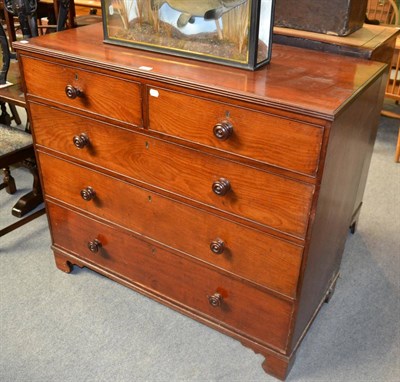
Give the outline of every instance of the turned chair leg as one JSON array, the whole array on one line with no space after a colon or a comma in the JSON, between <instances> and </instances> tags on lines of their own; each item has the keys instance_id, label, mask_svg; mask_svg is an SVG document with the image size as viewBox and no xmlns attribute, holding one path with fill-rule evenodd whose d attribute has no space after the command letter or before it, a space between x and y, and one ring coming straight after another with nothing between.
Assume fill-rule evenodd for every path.
<instances>
[{"instance_id":1,"label":"turned chair leg","mask_svg":"<svg viewBox=\"0 0 400 382\"><path fill-rule=\"evenodd\" d=\"M28 160L23 163L30 171L33 176L33 184L32 191L21 197L15 205L12 210L12 215L17 217L21 217L31 211L43 202L43 196L38 171L35 160L28 161Z\"/></svg>"},{"instance_id":2,"label":"turned chair leg","mask_svg":"<svg viewBox=\"0 0 400 382\"><path fill-rule=\"evenodd\" d=\"M4 174L3 179L3 183L1 189L4 188L5 188L7 193L12 194L14 194L15 193L17 189L16 188L15 180L12 176L8 167L2 169Z\"/></svg>"}]
</instances>

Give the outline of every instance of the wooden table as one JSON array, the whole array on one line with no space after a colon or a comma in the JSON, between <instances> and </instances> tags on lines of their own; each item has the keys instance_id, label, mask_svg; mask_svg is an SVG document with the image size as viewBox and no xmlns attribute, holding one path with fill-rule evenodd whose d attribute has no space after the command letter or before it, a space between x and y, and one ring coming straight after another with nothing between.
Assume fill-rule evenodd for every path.
<instances>
[{"instance_id":1,"label":"wooden table","mask_svg":"<svg viewBox=\"0 0 400 382\"><path fill-rule=\"evenodd\" d=\"M77 6L89 8L96 8L101 9L101 1L97 0L74 0L75 7L76 6ZM41 3L53 4L54 2L54 0L40 0Z\"/></svg>"},{"instance_id":2,"label":"wooden table","mask_svg":"<svg viewBox=\"0 0 400 382\"><path fill-rule=\"evenodd\" d=\"M90 11L90 10L94 9L96 13L94 14L101 17L102 13L101 1L97 0L74 0L76 17L77 16L81 16L88 15Z\"/></svg>"},{"instance_id":3,"label":"wooden table","mask_svg":"<svg viewBox=\"0 0 400 382\"><path fill-rule=\"evenodd\" d=\"M97 0L74 0L75 6L90 8L101 9L101 1Z\"/></svg>"},{"instance_id":4,"label":"wooden table","mask_svg":"<svg viewBox=\"0 0 400 382\"><path fill-rule=\"evenodd\" d=\"M96 9L97 11L96 15L101 15L101 1L97 0L74 0L73 2L74 4L75 12L77 16L83 15L89 13L89 9ZM54 4L54 0L40 0L41 3L52 4ZM58 9L58 5L56 5L55 10L57 13Z\"/></svg>"},{"instance_id":5,"label":"wooden table","mask_svg":"<svg viewBox=\"0 0 400 382\"><path fill-rule=\"evenodd\" d=\"M321 51L373 60L390 64L397 35L399 34L399 29L391 26L385 26L364 24L364 26L349 36L343 37L279 27L274 27L274 42L287 45L296 46Z\"/></svg>"}]
</instances>

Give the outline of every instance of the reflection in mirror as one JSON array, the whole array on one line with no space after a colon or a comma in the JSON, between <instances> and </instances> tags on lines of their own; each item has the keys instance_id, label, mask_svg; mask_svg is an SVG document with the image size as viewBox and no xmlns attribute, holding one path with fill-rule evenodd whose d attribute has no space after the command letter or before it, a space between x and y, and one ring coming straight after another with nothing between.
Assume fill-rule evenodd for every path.
<instances>
[{"instance_id":1,"label":"reflection in mirror","mask_svg":"<svg viewBox=\"0 0 400 382\"><path fill-rule=\"evenodd\" d=\"M258 39L257 59L257 63L261 63L265 60L269 60L271 39L272 27L272 15L273 7L272 0L261 0L260 13L260 19Z\"/></svg>"}]
</instances>

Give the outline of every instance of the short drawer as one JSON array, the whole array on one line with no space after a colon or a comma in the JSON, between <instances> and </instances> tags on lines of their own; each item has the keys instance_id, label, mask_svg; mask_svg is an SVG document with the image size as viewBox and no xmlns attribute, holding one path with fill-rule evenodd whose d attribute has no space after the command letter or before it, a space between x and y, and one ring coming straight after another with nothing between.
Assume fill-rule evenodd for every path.
<instances>
[{"instance_id":1,"label":"short drawer","mask_svg":"<svg viewBox=\"0 0 400 382\"><path fill-rule=\"evenodd\" d=\"M281 350L285 349L289 332L293 304L231 278L207 267L144 242L130 235L52 204L48 202L48 208L55 247L64 249L84 259L89 263L95 264L108 272L117 274L137 285L197 315L203 317L239 333L244 333L259 342L265 343ZM89 242L92 251L87 247Z\"/></svg>"},{"instance_id":2,"label":"short drawer","mask_svg":"<svg viewBox=\"0 0 400 382\"><path fill-rule=\"evenodd\" d=\"M138 126L142 126L141 89L140 83L77 68L48 62L28 57L22 56L22 65L28 69L24 71L24 77L27 96L32 95L91 113L102 115L108 118L125 122Z\"/></svg>"},{"instance_id":3,"label":"short drawer","mask_svg":"<svg viewBox=\"0 0 400 382\"><path fill-rule=\"evenodd\" d=\"M314 186L279 176L234 162L226 160L175 144L153 138L143 134L98 123L92 120L31 104L31 112L35 121L34 132L37 143L76 157L80 159L151 185L210 206L217 209L299 237L305 237ZM80 149L73 145L74 136L78 139L83 133L89 143Z\"/></svg>"},{"instance_id":4,"label":"short drawer","mask_svg":"<svg viewBox=\"0 0 400 382\"><path fill-rule=\"evenodd\" d=\"M280 117L227 104L208 100L160 88L152 88L148 90L149 118L149 129L223 151L308 175L315 176L317 172L324 128Z\"/></svg>"},{"instance_id":5,"label":"short drawer","mask_svg":"<svg viewBox=\"0 0 400 382\"><path fill-rule=\"evenodd\" d=\"M303 248L259 231L178 202L149 191L67 162L39 152L39 159L46 196L50 196L89 213L93 216L107 220L150 238L163 244L253 282L294 298L299 274ZM81 190L86 190L89 186L95 193L94 199L86 201L81 196Z\"/></svg>"}]
</instances>

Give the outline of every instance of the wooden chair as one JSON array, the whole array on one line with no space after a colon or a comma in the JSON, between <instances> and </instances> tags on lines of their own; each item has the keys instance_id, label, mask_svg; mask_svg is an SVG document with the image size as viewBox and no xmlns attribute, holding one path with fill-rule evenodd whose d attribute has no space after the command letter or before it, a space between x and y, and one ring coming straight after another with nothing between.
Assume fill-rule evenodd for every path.
<instances>
[{"instance_id":1,"label":"wooden chair","mask_svg":"<svg viewBox=\"0 0 400 382\"><path fill-rule=\"evenodd\" d=\"M368 0L367 11L367 16L369 20L374 20L378 21L380 25L390 25L394 27L400 27L400 19L399 8L397 5L395 0ZM385 95L386 98L394 99L398 105L400 98L400 73L399 69L400 63L400 38L397 38L396 45L391 66L389 69L388 81L386 86ZM397 113L390 110L383 109L381 113L382 115L393 118L400 119L400 114ZM400 157L400 129L399 131L395 157L395 161L399 163Z\"/></svg>"},{"instance_id":2,"label":"wooden chair","mask_svg":"<svg viewBox=\"0 0 400 382\"><path fill-rule=\"evenodd\" d=\"M387 25L399 25L400 16L398 7L395 0L369 0L367 7L367 16L369 20L377 20L380 24Z\"/></svg>"},{"instance_id":3,"label":"wooden chair","mask_svg":"<svg viewBox=\"0 0 400 382\"><path fill-rule=\"evenodd\" d=\"M386 84L385 97L387 98L395 100L396 104L399 104L400 100L400 38L397 38L392 64L390 68L387 85ZM395 112L390 110L383 109L381 113L383 115L392 118L400 119L400 113ZM395 161L398 162L400 161L400 128L398 137L395 157Z\"/></svg>"},{"instance_id":4,"label":"wooden chair","mask_svg":"<svg viewBox=\"0 0 400 382\"><path fill-rule=\"evenodd\" d=\"M389 67L389 72L388 79L385 91L385 97L387 98L394 99L398 105L400 98L400 38L398 37L396 41L396 44L392 62L390 69ZM382 114L391 117L400 119L400 114L386 111L383 111Z\"/></svg>"},{"instance_id":5,"label":"wooden chair","mask_svg":"<svg viewBox=\"0 0 400 382\"><path fill-rule=\"evenodd\" d=\"M4 125L0 125L0 167L4 173L3 181L0 185L0 190L5 189L7 193L14 194L17 190L15 181L10 172L10 166L22 162L28 167L32 174L34 179L33 184L32 191L21 197L17 202L12 209L12 215L22 218L18 221L0 230L0 237L16 229L46 212L43 208L28 216L25 216L43 202L43 197L38 174L34 158L34 154L32 142L32 138L30 134L16 128Z\"/></svg>"},{"instance_id":6,"label":"wooden chair","mask_svg":"<svg viewBox=\"0 0 400 382\"><path fill-rule=\"evenodd\" d=\"M23 219L0 230L0 237L25 224L44 213L44 207L29 216L25 216L43 202L43 198L33 149L32 136L27 132L18 128L9 126L4 124L0 124L0 168L4 172L3 181L0 185L0 190L5 189L9 194L13 194L17 191L15 181L10 172L10 166L23 162L31 172L34 177L32 191L20 198L12 209L12 215ZM6 83L6 77L10 61L10 54L7 39L2 26L0 23L0 45L2 50L3 64L1 68L0 82Z\"/></svg>"}]
</instances>

